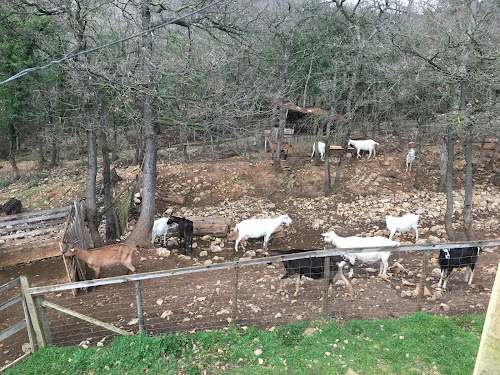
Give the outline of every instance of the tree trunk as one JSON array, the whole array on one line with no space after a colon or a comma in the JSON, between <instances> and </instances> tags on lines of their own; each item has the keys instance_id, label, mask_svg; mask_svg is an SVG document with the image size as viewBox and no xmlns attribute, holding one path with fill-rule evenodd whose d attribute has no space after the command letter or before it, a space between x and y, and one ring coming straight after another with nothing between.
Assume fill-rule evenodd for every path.
<instances>
[{"instance_id":1,"label":"tree trunk","mask_svg":"<svg viewBox=\"0 0 500 375\"><path fill-rule=\"evenodd\" d=\"M441 145L440 162L440 175L437 192L445 192L446 176L446 169L448 158L448 143L447 136L446 134L443 138L442 147Z\"/></svg>"},{"instance_id":2,"label":"tree trunk","mask_svg":"<svg viewBox=\"0 0 500 375\"><path fill-rule=\"evenodd\" d=\"M273 161L274 171L277 174L283 171L280 158L281 150L282 139L286 122L286 108L282 97L280 97L279 108L279 125L277 137L276 143L277 142L276 152L275 152Z\"/></svg>"},{"instance_id":3,"label":"tree trunk","mask_svg":"<svg viewBox=\"0 0 500 375\"><path fill-rule=\"evenodd\" d=\"M17 166L16 157L17 152L16 149L16 140L17 136L13 135L10 140L10 146L9 161L11 165L12 171L12 177L11 181L14 182L20 179L20 175L19 170Z\"/></svg>"},{"instance_id":4,"label":"tree trunk","mask_svg":"<svg viewBox=\"0 0 500 375\"><path fill-rule=\"evenodd\" d=\"M106 240L115 240L117 237L114 213L113 207L111 206L112 198L112 184L110 168L111 168L109 154L109 149L106 134L101 127L100 133L101 143L101 149L103 161L102 168L103 168L102 175L102 179L103 201L105 209L104 215L106 219L105 226L105 236Z\"/></svg>"},{"instance_id":5,"label":"tree trunk","mask_svg":"<svg viewBox=\"0 0 500 375\"><path fill-rule=\"evenodd\" d=\"M143 37L144 44L143 71L143 79L145 92L143 110L143 124L145 140L145 151L143 167L143 195L140 215L136 224L130 235L127 239L127 243L133 246L138 245L142 247L150 245L151 231L153 226L155 210L156 165L157 153L157 145L155 123L154 125L156 115L153 100L153 74L151 61L153 52L152 33L150 32ZM151 26L151 15L147 0L141 0L142 30L148 30Z\"/></svg>"},{"instance_id":6,"label":"tree trunk","mask_svg":"<svg viewBox=\"0 0 500 375\"><path fill-rule=\"evenodd\" d=\"M416 157L416 161L414 169L415 173L414 186L417 190L421 190L423 188L423 184L421 176L421 165L424 163L422 150L421 133L421 126L420 122L417 122L418 125L417 130L416 138L417 144Z\"/></svg>"},{"instance_id":7,"label":"tree trunk","mask_svg":"<svg viewBox=\"0 0 500 375\"><path fill-rule=\"evenodd\" d=\"M331 176L329 164L330 138L331 131L334 124L336 112L337 103L336 102L336 92L337 70L337 66L334 62L334 74L333 81L331 106L326 128L325 153L324 167L325 175L325 179L324 192L325 196L330 195L332 191L331 180ZM317 143L316 145L316 150L318 151ZM319 152L316 153L319 154Z\"/></svg>"},{"instance_id":8,"label":"tree trunk","mask_svg":"<svg viewBox=\"0 0 500 375\"><path fill-rule=\"evenodd\" d=\"M96 189L97 161L97 155L96 136L94 130L87 130L87 137L88 157L86 181L86 198L85 202L86 216L87 223L94 246L95 247L99 247L103 245L103 241L99 234L98 229L99 224L97 218Z\"/></svg>"},{"instance_id":9,"label":"tree trunk","mask_svg":"<svg viewBox=\"0 0 500 375\"><path fill-rule=\"evenodd\" d=\"M478 159L475 166L472 169L472 174L474 175L479 169L482 163L484 155L484 149L486 138L484 135L481 142L480 153Z\"/></svg>"},{"instance_id":10,"label":"tree trunk","mask_svg":"<svg viewBox=\"0 0 500 375\"><path fill-rule=\"evenodd\" d=\"M350 136L350 126L348 126L346 134L344 138L343 143L344 148L337 167L334 183L332 188L332 192L336 193L340 185L340 179L341 173L344 163L346 157L348 152L348 143Z\"/></svg>"},{"instance_id":11,"label":"tree trunk","mask_svg":"<svg viewBox=\"0 0 500 375\"><path fill-rule=\"evenodd\" d=\"M473 183L472 179L473 175L472 168L473 146L473 125L471 121L467 126L466 135L466 146L465 155L466 163L465 186L465 193L463 214L465 235L467 240L471 240L475 239L475 238L472 220L472 195Z\"/></svg>"},{"instance_id":12,"label":"tree trunk","mask_svg":"<svg viewBox=\"0 0 500 375\"><path fill-rule=\"evenodd\" d=\"M452 186L453 178L454 150L455 136L454 130L452 128L453 125L449 125L447 131L447 155L448 157L446 165L446 174L445 183L447 203L445 215L445 226L446 232L448 236L451 241L455 241L456 237L452 222L454 200L453 199L453 184Z\"/></svg>"},{"instance_id":13,"label":"tree trunk","mask_svg":"<svg viewBox=\"0 0 500 375\"><path fill-rule=\"evenodd\" d=\"M491 172L494 170L494 163L497 157L500 147L500 135L497 139L495 146L495 148L493 154L486 167L486 171Z\"/></svg>"}]
</instances>

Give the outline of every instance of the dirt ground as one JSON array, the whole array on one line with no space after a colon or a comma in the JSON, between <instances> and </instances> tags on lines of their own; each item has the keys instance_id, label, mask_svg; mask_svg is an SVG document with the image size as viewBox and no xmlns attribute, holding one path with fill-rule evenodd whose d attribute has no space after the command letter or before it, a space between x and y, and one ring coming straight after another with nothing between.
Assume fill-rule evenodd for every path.
<instances>
[{"instance_id":1,"label":"dirt ground","mask_svg":"<svg viewBox=\"0 0 500 375\"><path fill-rule=\"evenodd\" d=\"M321 233L333 228L344 235L388 235L380 212L376 212L373 203L408 195L410 204L405 209L409 212L414 211L419 200L434 194L438 177L438 149L428 149L426 166L421 168L423 187L419 192L414 187L414 174L404 172L404 159L397 153L382 152L374 159L355 159L349 156L342 175L342 187L337 194L327 197L323 193L324 167L313 165L310 158L291 155L284 164L286 170L275 176L269 155L260 156L251 161L234 158L212 161L167 162L160 151L156 191L172 191L186 196L186 204L182 207L157 200L157 218L166 213L185 216L231 216L236 222L255 215L270 216L287 213L293 220L284 237L271 240L269 249L321 249L325 246ZM197 274L196 278L187 275L149 281L143 284L143 296L146 311L148 331L154 333L223 327L231 321L234 275L234 270L220 270ZM383 280L376 276L377 265L359 265L352 282L356 295L353 302L340 284L330 293L329 315L342 320L356 318L391 318L412 314L416 309L416 297L411 294L419 283L423 254L416 252L392 254L390 264L398 261L406 268L402 274L389 273L389 280ZM275 325L319 316L321 305L321 282L310 280L303 282L298 296L293 296L294 285L285 285L285 292L277 292L279 279L284 272L281 264L245 267L239 276L238 313L235 322L241 326L257 324L267 329ZM472 287L465 284L463 270L453 272L446 293L437 289L436 254L431 255L430 276L426 283L429 290L423 302L423 310L433 314L485 313L500 256L499 247L489 247L480 255ZM1 202L15 196L22 200L25 211L64 206L83 195L85 166L80 163L66 163L58 170L38 169L34 163L19 163L25 179L0 190ZM134 295L123 291L124 285L109 285L73 298L70 292L52 293L46 299L106 321L114 322L125 329L136 330ZM204 264L231 261L246 254L234 251L234 241L223 237L221 251L212 254L209 250L215 238L196 238L193 252L184 257L175 245L167 247L173 252L169 258L157 256L158 244L134 252L133 262L141 273L187 267ZM61 258L54 258L0 269L0 286L22 275L27 276L31 286L53 285L68 282ZM108 341L113 336L54 313L49 313L54 342L59 345L82 345ZM499 218L498 213L481 212L475 216L478 240L500 238L500 225L485 223L492 218ZM0 345L0 365L14 358L28 338L20 334ZM492 174L480 169L474 179L475 189L487 187L492 195L500 195L490 182ZM115 165L124 185L139 169L120 160ZM0 331L17 322L22 311L2 312ZM463 189L463 162L458 161L455 176L456 190ZM248 241L246 249L256 251L255 257L262 257L262 239ZM423 241L430 239L432 226L426 218L421 224ZM101 277L123 275L126 269L119 266L103 271ZM346 214L338 208L353 205L366 217ZM414 232L397 235L402 244L414 244ZM8 176L9 168L5 162L0 170L0 180ZM338 158L330 157L333 178ZM39 185L31 189L28 184L38 176ZM442 206L444 195L439 195L433 204ZM442 226L444 218L436 217L433 223ZM201 251L207 251L209 256L200 256ZM458 213L455 218L458 223L462 219ZM374 180L369 177L374 174L380 177Z\"/></svg>"}]
</instances>

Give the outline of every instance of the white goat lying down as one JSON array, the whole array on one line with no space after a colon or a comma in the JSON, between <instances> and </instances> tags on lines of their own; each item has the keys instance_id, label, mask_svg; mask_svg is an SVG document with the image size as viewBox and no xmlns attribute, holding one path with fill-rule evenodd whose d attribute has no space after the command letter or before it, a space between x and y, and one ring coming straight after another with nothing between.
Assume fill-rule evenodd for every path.
<instances>
[{"instance_id":1,"label":"white goat lying down","mask_svg":"<svg viewBox=\"0 0 500 375\"><path fill-rule=\"evenodd\" d=\"M263 246L264 250L267 250L267 244L272 234L279 228L282 223L289 225L292 221L288 215L281 215L280 217L274 218L256 219L256 218L244 220L236 225L233 231L239 233L238 237L235 244L235 250L238 251L238 245L241 240L243 247L245 242L249 238L258 238L264 236L264 242Z\"/></svg>"},{"instance_id":2,"label":"white goat lying down","mask_svg":"<svg viewBox=\"0 0 500 375\"><path fill-rule=\"evenodd\" d=\"M318 142L318 151L320 155L322 161L323 159L324 161L325 150L326 144L322 142ZM311 155L311 159L313 157L316 151L316 143L314 143L313 146L313 150Z\"/></svg>"},{"instance_id":3,"label":"white goat lying down","mask_svg":"<svg viewBox=\"0 0 500 375\"><path fill-rule=\"evenodd\" d=\"M415 159L415 151L413 148L407 153L406 160L406 172L411 171L412 164Z\"/></svg>"},{"instance_id":4,"label":"white goat lying down","mask_svg":"<svg viewBox=\"0 0 500 375\"><path fill-rule=\"evenodd\" d=\"M376 146L379 146L379 143L378 143L373 140L349 140L348 145L351 145L356 149L357 153L357 158L361 157L360 156L360 152L361 150L370 152L369 153L368 158L370 158L373 151L373 155L375 158L376 154Z\"/></svg>"},{"instance_id":5,"label":"white goat lying down","mask_svg":"<svg viewBox=\"0 0 500 375\"><path fill-rule=\"evenodd\" d=\"M333 231L325 233L322 234L325 241L333 243L336 247L349 249L352 248L376 247L381 246L399 246L399 242L390 240L387 238L379 236L371 237L358 237L354 236L348 237L340 237ZM383 251L381 252L371 252L349 253L344 255L349 259L350 266L349 277L352 278L355 261L357 259L364 263L380 262L379 274L386 274L388 266L388 259L391 253L390 251Z\"/></svg>"},{"instance_id":6,"label":"white goat lying down","mask_svg":"<svg viewBox=\"0 0 500 375\"><path fill-rule=\"evenodd\" d=\"M413 214L407 214L401 217L386 216L386 223L387 227L390 232L389 238L391 241L396 231L402 232L406 232L412 229L416 232L416 237L415 241L418 241L418 225L419 215Z\"/></svg>"}]
</instances>

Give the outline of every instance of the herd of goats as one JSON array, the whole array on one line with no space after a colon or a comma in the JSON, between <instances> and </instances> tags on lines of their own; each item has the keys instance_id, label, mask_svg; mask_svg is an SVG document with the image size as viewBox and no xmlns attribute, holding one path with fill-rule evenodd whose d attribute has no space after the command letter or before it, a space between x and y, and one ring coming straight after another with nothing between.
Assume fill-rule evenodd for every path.
<instances>
[{"instance_id":1,"label":"herd of goats","mask_svg":"<svg viewBox=\"0 0 500 375\"><path fill-rule=\"evenodd\" d=\"M390 232L389 238L380 236L368 237L340 237L333 231L322 234L325 242L332 243L339 249L350 249L374 247L385 247L400 246L399 242L391 240L395 233L415 230L415 240L418 241L418 227L419 215L409 213L401 217L386 216L386 222L387 228ZM115 244L87 251L73 243L63 246L63 254L76 256L85 262L95 273L95 278L98 278L101 268L117 264L121 264L134 273L138 272L131 262L132 252L137 248L123 244ZM239 233L235 242L235 251L237 251L240 243L244 247L247 239L264 237L263 250L270 256L305 253L310 250L299 249L287 250L268 250L267 246L272 234L283 224L290 225L292 221L288 215L282 215L275 218L255 218L243 220L234 227L233 231ZM350 283L343 273L344 266L349 266L349 272L348 277L352 279L355 261L366 263L380 262L379 275L385 275L388 268L388 259L392 251L361 252L357 253L349 252L342 256L329 256L330 272L330 286L340 279L347 285L352 298L354 293ZM470 285L473 279L476 260L481 249L480 247L466 247L462 248L449 248L441 249L438 260L441 270L441 275L438 286L446 291L448 277L454 268L466 267L466 275L465 280ZM281 278L279 290L283 289L283 280L296 274L296 290L294 295L298 294L300 277L304 276L315 279L323 278L325 273L325 257L312 257L282 261L286 272ZM189 219L173 216L169 218L164 217L154 221L151 244L154 244L157 237L163 236L163 242L165 246L168 229L176 228L179 235L179 246L183 248L186 255L188 243L192 253L193 235L193 222ZM368 151L368 158L376 155L376 148L379 144L372 140L349 140L349 145L356 149L357 157L360 157L360 151ZM406 171L411 170L411 166L415 158L415 152L412 148L408 153L406 159ZM319 154L323 160L325 152L325 143L317 142ZM281 149L287 156L288 144L282 142ZM270 142L272 153L276 151L277 142ZM311 157L313 157L316 150L315 143Z\"/></svg>"}]
</instances>

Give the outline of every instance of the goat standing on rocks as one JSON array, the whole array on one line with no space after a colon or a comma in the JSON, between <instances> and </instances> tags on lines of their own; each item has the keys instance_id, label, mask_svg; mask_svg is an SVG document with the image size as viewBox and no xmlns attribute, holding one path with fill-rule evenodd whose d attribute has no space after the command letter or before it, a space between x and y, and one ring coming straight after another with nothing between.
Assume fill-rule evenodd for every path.
<instances>
[{"instance_id":1,"label":"goat standing on rocks","mask_svg":"<svg viewBox=\"0 0 500 375\"><path fill-rule=\"evenodd\" d=\"M265 252L267 249L267 245L271 236L280 226L283 223L290 225L292 221L288 215L281 215L281 216L274 218L256 219L256 218L244 220L235 226L233 230L234 232L238 232L238 237L235 244L235 250L238 251L238 246L241 240L243 247L245 242L249 238L258 238L264 236L264 241L263 248Z\"/></svg>"},{"instance_id":2,"label":"goat standing on rocks","mask_svg":"<svg viewBox=\"0 0 500 375\"><path fill-rule=\"evenodd\" d=\"M177 229L178 227L179 239L179 247L183 246L182 245L182 240L184 240L184 254L188 253L187 252L187 245L189 242L191 252L192 254L193 238L193 222L190 220L182 217L171 216L167 223L169 224L178 223Z\"/></svg>"},{"instance_id":3,"label":"goat standing on rocks","mask_svg":"<svg viewBox=\"0 0 500 375\"><path fill-rule=\"evenodd\" d=\"M415 159L415 151L413 148L407 153L406 160L406 172L411 171L412 164Z\"/></svg>"}]
</instances>

